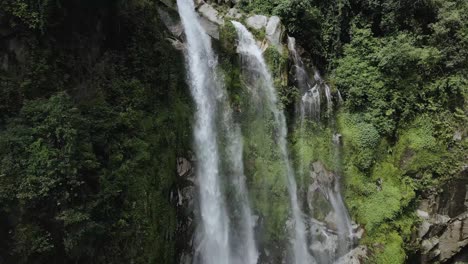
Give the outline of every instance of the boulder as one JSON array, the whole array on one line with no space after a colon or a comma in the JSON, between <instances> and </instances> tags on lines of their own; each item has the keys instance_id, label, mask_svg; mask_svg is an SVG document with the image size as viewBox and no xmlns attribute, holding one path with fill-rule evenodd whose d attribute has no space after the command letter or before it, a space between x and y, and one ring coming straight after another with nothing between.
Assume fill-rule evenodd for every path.
<instances>
[{"instance_id":1,"label":"boulder","mask_svg":"<svg viewBox=\"0 0 468 264\"><path fill-rule=\"evenodd\" d=\"M266 16L260 15L254 15L249 17L246 20L246 24L250 27L254 29L259 30L267 26L268 19Z\"/></svg>"},{"instance_id":2,"label":"boulder","mask_svg":"<svg viewBox=\"0 0 468 264\"><path fill-rule=\"evenodd\" d=\"M200 23L207 33L211 37L219 40L219 26L224 24L224 21L220 16L217 10L210 5L206 3L202 3L198 8L197 10L200 15Z\"/></svg>"},{"instance_id":3,"label":"boulder","mask_svg":"<svg viewBox=\"0 0 468 264\"><path fill-rule=\"evenodd\" d=\"M235 19L239 19L243 16L242 15L238 10L239 9L234 8L230 8L227 14L226 15L227 18Z\"/></svg>"},{"instance_id":4,"label":"boulder","mask_svg":"<svg viewBox=\"0 0 468 264\"><path fill-rule=\"evenodd\" d=\"M178 157L176 160L177 164L177 172L180 177L186 177L193 173L193 168L191 162L187 159L182 157Z\"/></svg>"},{"instance_id":5,"label":"boulder","mask_svg":"<svg viewBox=\"0 0 468 264\"><path fill-rule=\"evenodd\" d=\"M185 48L185 47L184 43L183 43L177 39L173 38L166 38L171 44L175 49L180 50L184 50Z\"/></svg>"},{"instance_id":6,"label":"boulder","mask_svg":"<svg viewBox=\"0 0 468 264\"><path fill-rule=\"evenodd\" d=\"M201 25L205 30L208 35L213 38L219 40L219 26L216 24L203 17L200 18L200 23Z\"/></svg>"},{"instance_id":7,"label":"boulder","mask_svg":"<svg viewBox=\"0 0 468 264\"><path fill-rule=\"evenodd\" d=\"M313 180L319 184L322 188L326 188L333 189L333 184L335 180L335 176L334 173L327 171L322 163L318 161L312 163L312 168L310 176L311 176L312 180Z\"/></svg>"},{"instance_id":8,"label":"boulder","mask_svg":"<svg viewBox=\"0 0 468 264\"><path fill-rule=\"evenodd\" d=\"M215 9L210 5L205 3L198 7L198 11L202 17L206 18L208 21L213 23L219 26L224 24L224 20L221 18L220 17L218 11Z\"/></svg>"},{"instance_id":9,"label":"boulder","mask_svg":"<svg viewBox=\"0 0 468 264\"><path fill-rule=\"evenodd\" d=\"M265 33L266 33L266 37L272 45L276 47L281 54L282 52L282 46L281 42L283 35L284 31L284 27L281 23L281 19L277 16L273 16L268 19L268 21Z\"/></svg>"},{"instance_id":10,"label":"boulder","mask_svg":"<svg viewBox=\"0 0 468 264\"><path fill-rule=\"evenodd\" d=\"M367 256L368 252L367 247L363 246L360 246L353 249L345 255L337 260L337 261L333 263L338 264L356 264L365 263L365 259L367 259Z\"/></svg>"}]
</instances>

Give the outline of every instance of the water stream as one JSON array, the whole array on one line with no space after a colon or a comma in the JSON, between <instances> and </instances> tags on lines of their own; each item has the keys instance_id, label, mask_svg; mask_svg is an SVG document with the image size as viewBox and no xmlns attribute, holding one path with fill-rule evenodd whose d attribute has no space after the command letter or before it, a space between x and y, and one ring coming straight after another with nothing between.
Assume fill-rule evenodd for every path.
<instances>
[{"instance_id":1,"label":"water stream","mask_svg":"<svg viewBox=\"0 0 468 264\"><path fill-rule=\"evenodd\" d=\"M242 161L242 143L240 131L237 125L233 123L231 111L221 77L217 73L217 58L211 46L211 40L201 25L192 0L177 0L178 9L186 37L186 48L185 53L187 68L188 81L196 107L194 130L194 146L198 163L196 172L198 181L200 218L197 226L195 242L194 262L206 264L256 264L258 255L254 239L253 222L248 200ZM240 212L239 223L231 223L226 204L223 184L226 178L234 184L236 192L236 204L239 204ZM222 161L219 155L224 151L228 153L228 169L221 168ZM221 140L226 140L226 149L222 149ZM231 226L241 227L233 231Z\"/></svg>"},{"instance_id":2,"label":"water stream","mask_svg":"<svg viewBox=\"0 0 468 264\"><path fill-rule=\"evenodd\" d=\"M237 50L245 63L246 73L254 75L256 80L254 85L267 105L267 110L273 114L277 145L280 151L285 167L289 194L292 211L293 231L291 242L292 248L292 256L293 260L286 263L302 264L315 263L308 250L306 238L306 229L301 210L298 202L296 182L287 147L287 128L284 113L278 108L278 99L271 75L263 58L261 49L257 45L253 36L241 23L233 21L238 37L238 41Z\"/></svg>"},{"instance_id":3,"label":"water stream","mask_svg":"<svg viewBox=\"0 0 468 264\"><path fill-rule=\"evenodd\" d=\"M332 263L352 249L354 236L351 219L341 196L339 172L325 176L327 180L317 184L323 195L330 205L333 211L333 220L336 230L334 231L326 229L324 224L317 221L311 221L311 225L312 229L317 230L312 236L312 248L320 263ZM320 118L320 90L324 93L327 104L326 105L327 115L330 116L333 110L333 103L330 88L323 80L315 69L313 81L309 78L307 70L300 56L297 51L294 38L288 37L288 48L293 58L296 77L296 82L303 95L299 106L300 112L300 140L305 136L306 124L309 118L314 122L318 122ZM341 160L341 148L340 135L335 133L331 142L333 149L333 158L340 168ZM321 167L317 171L323 172L324 170L319 163L314 163L314 167ZM337 92L338 102L341 102L341 95ZM301 166L305 166L305 161L300 161ZM319 239L324 242L318 242Z\"/></svg>"}]
</instances>

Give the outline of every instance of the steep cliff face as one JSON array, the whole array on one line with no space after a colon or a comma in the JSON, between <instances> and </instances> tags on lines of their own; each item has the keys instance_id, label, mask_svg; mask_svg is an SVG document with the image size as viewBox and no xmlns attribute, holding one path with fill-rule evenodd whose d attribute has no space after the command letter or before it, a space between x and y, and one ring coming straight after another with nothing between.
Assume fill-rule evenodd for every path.
<instances>
[{"instance_id":1,"label":"steep cliff face","mask_svg":"<svg viewBox=\"0 0 468 264\"><path fill-rule=\"evenodd\" d=\"M428 263L436 262L445 263L456 263L466 261L467 257L466 247L468 244L468 208L467 171L464 169L459 179L455 179L446 184L442 188L439 192L429 195L429 197L422 199L417 213L421 221L418 230L418 241L421 246L421 263Z\"/></svg>"},{"instance_id":2,"label":"steep cliff face","mask_svg":"<svg viewBox=\"0 0 468 264\"><path fill-rule=\"evenodd\" d=\"M272 122L258 122L258 93L241 78L243 61L237 52L237 36L230 20L240 21L253 33L271 72L288 125L288 140L305 217L311 252L322 263L333 261L337 263L468 263L467 150L467 23L468 6L466 1L343 1L219 0L194 2L203 27L212 38L235 119L244 129L244 160L255 222L255 233L260 251L259 263L280 263L285 259L288 231L292 228L286 184L274 150L277 144L265 129ZM192 150L193 104L186 81L183 53L187 45L174 0L91 1L0 0L0 238L0 263L193 263L194 233L199 216L196 169L198 161ZM296 38L295 55L288 45L288 37Z\"/></svg>"},{"instance_id":3,"label":"steep cliff face","mask_svg":"<svg viewBox=\"0 0 468 264\"><path fill-rule=\"evenodd\" d=\"M181 190L188 184L187 175L177 176L177 157L186 155L191 146L191 100L185 82L183 55L166 40L170 35L162 24L156 9L160 2L128 1L121 3L107 1L0 1L0 8L0 165L0 263L175 263L179 249L175 231L188 229L177 221L186 215L178 207L178 192L173 192L179 185Z\"/></svg>"},{"instance_id":4,"label":"steep cliff face","mask_svg":"<svg viewBox=\"0 0 468 264\"><path fill-rule=\"evenodd\" d=\"M281 24L281 18L246 12L244 8L232 3L213 4L198 2L198 10L206 30L213 38L214 43L219 44L217 51L225 68L225 80L230 90L232 103L237 112L246 111L241 82L238 78L240 64L235 55L235 37L227 20L241 20L253 31L275 77L275 83L288 115L298 172L299 190L312 223L309 231L323 229L323 233L332 232L326 237L333 237L340 219L333 208L331 198L340 188L339 178L343 184L342 189L346 195L344 201L354 219L349 228L353 234L348 241L351 248L358 244L362 244L340 259L344 263L402 263L406 261L419 261L423 263L431 263L437 260L443 262L453 262L464 258L465 239L463 226L465 207L457 206L464 195L463 187L456 187L447 180L453 176L453 182L463 182L467 175L459 172L463 169L465 133L458 130L460 120L454 122L454 136L446 141L440 137L442 131L437 123L424 123L426 116L401 126L393 137L386 137L378 124L372 124L355 115L349 106L353 104L350 97L344 98L345 102L340 104L341 96L335 85L330 85L330 95L335 112L331 116L327 109L328 96L322 85L322 103L318 103L322 113L306 126L306 134L301 134L300 117L301 92L293 56L288 50L286 35L296 30ZM262 241L266 245L262 260L271 262L283 258L270 253L281 251L281 234L285 230L271 229L264 231L275 235ZM440 185L445 186L436 199L442 213L430 213L421 215L422 209L416 210L415 206L427 204L425 197ZM328 240L319 237L316 233L314 238L321 243L314 246L316 255L330 256L330 251L336 252L339 239ZM317 59L298 47L308 69L306 74L319 83L324 81L316 75L318 67L311 63ZM453 160L452 164L440 170L434 170L431 163L441 163L445 159ZM262 207L264 202L254 198L254 211ZM267 216L284 222L284 218L279 214ZM447 202L447 193L453 193L452 203ZM257 226L264 226L262 215L258 219ZM249 179L249 185L256 186L256 179ZM183 42L183 37L174 45L180 47ZM445 217L440 217L454 211L458 214ZM419 228L421 239L414 239ZM258 190L254 187L251 191L254 197ZM336 141L341 142L337 155ZM334 82L334 75L329 75L329 81ZM258 170L251 159L253 171ZM338 80L344 76L338 71ZM446 172L445 176L437 176ZM433 178L427 183L428 177ZM455 233L459 236L456 240Z\"/></svg>"}]
</instances>

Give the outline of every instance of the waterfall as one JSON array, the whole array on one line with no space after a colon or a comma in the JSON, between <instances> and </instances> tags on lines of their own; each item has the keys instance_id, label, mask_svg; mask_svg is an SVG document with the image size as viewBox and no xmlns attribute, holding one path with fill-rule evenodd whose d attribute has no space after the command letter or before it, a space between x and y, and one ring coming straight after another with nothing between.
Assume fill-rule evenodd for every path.
<instances>
[{"instance_id":1,"label":"waterfall","mask_svg":"<svg viewBox=\"0 0 468 264\"><path fill-rule=\"evenodd\" d=\"M288 48L290 51L294 62L295 76L299 87L302 94L300 106L301 112L301 119L304 119L306 115L310 116L316 120L319 120L320 116L320 104L321 106L320 98L319 87L318 83L313 85L306 71L302 60L295 48L295 39L288 36Z\"/></svg>"},{"instance_id":2,"label":"waterfall","mask_svg":"<svg viewBox=\"0 0 468 264\"><path fill-rule=\"evenodd\" d=\"M283 113L278 107L278 101L275 89L271 75L268 70L260 49L256 44L252 35L241 23L233 21L238 37L238 41L237 50L243 60L245 61L248 73L255 76L253 79L255 80L254 88L258 89L266 103L268 109L272 114L274 118L274 124L276 131L276 141L281 154L281 157L285 165L288 188L292 210L292 216L294 223L294 233L291 241L293 252L292 256L294 260L287 263L304 264L313 263L315 262L309 253L306 240L306 229L298 203L296 182L287 147L287 129L285 117Z\"/></svg>"},{"instance_id":3,"label":"waterfall","mask_svg":"<svg viewBox=\"0 0 468 264\"><path fill-rule=\"evenodd\" d=\"M332 208L334 213L334 222L336 226L336 232L331 233L326 229L324 224L315 220L311 222L312 229L319 230L312 235L314 241L312 246L314 254L318 257L320 263L333 263L338 258L346 254L352 248L354 235L353 232L351 219L342 199L340 188L339 175L334 175L332 180L326 182L318 183L320 189ZM333 109L332 97L329 86L324 82L319 73L315 70L314 77L315 86L312 86L312 81L309 77L301 58L296 49L294 38L288 36L288 48L292 56L294 63L297 84L300 90L303 94L299 107L300 111L300 137L301 143L305 135L307 117L311 117L313 121L318 121L320 116L320 99L315 100L311 93L315 88L322 87L326 100L327 105L327 114L330 116ZM341 156L340 135L335 133L330 140L333 145L334 158L338 165L341 161ZM342 101L340 94L338 90L338 103ZM320 236L324 242L316 242ZM301 166L305 166L304 161L300 160ZM318 171L323 171L323 168L319 168ZM321 167L314 163L314 166ZM307 111L312 108L312 112Z\"/></svg>"},{"instance_id":4,"label":"waterfall","mask_svg":"<svg viewBox=\"0 0 468 264\"><path fill-rule=\"evenodd\" d=\"M194 146L197 158L197 172L199 191L200 217L196 232L194 262L206 264L256 264L258 255L254 240L253 223L245 182L242 160L242 140L239 127L233 123L231 110L227 101L226 93L220 77L217 73L217 59L211 47L211 40L201 25L192 0L177 0L178 9L186 37L187 47L185 52L189 85L196 105L194 132ZM227 177L234 184L238 198L236 202L240 204L240 230L233 230L237 237L231 234L231 226L223 189L223 181ZM221 166L220 154L223 150L219 141L224 138L227 142L225 150L228 154L228 159L229 175L224 175ZM225 131L221 136L218 131Z\"/></svg>"},{"instance_id":5,"label":"waterfall","mask_svg":"<svg viewBox=\"0 0 468 264\"><path fill-rule=\"evenodd\" d=\"M309 116L316 120L320 120L321 108L321 89L324 94L327 103L326 106L327 113L329 117L333 109L333 105L331 91L329 86L321 77L317 70L314 71L314 80L312 81L309 77L302 60L295 47L295 39L288 36L288 48L291 53L294 63L296 80L300 89L302 94L301 101L301 117ZM341 96L338 90L339 100L341 103Z\"/></svg>"},{"instance_id":6,"label":"waterfall","mask_svg":"<svg viewBox=\"0 0 468 264\"><path fill-rule=\"evenodd\" d=\"M223 123L223 128L226 134L228 163L230 168L230 173L232 174L231 181L236 191L237 197L234 201L238 203L240 218L239 229L235 229L235 227L231 227L233 236L231 237L232 261L233 264L256 264L258 257L258 250L257 250L254 238L254 222L251 211L249 202L248 193L245 180L243 160L243 155L242 134L239 126L232 121L232 111L227 102L228 101L224 99L225 105Z\"/></svg>"}]
</instances>

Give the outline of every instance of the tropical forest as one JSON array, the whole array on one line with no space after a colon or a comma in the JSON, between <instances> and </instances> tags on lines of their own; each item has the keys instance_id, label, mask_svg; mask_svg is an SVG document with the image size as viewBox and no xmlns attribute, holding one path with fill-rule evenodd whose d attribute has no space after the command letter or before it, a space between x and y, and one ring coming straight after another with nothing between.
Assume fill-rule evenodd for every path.
<instances>
[{"instance_id":1,"label":"tropical forest","mask_svg":"<svg viewBox=\"0 0 468 264\"><path fill-rule=\"evenodd\" d=\"M0 264L403 264L468 264L468 0L0 0Z\"/></svg>"}]
</instances>

